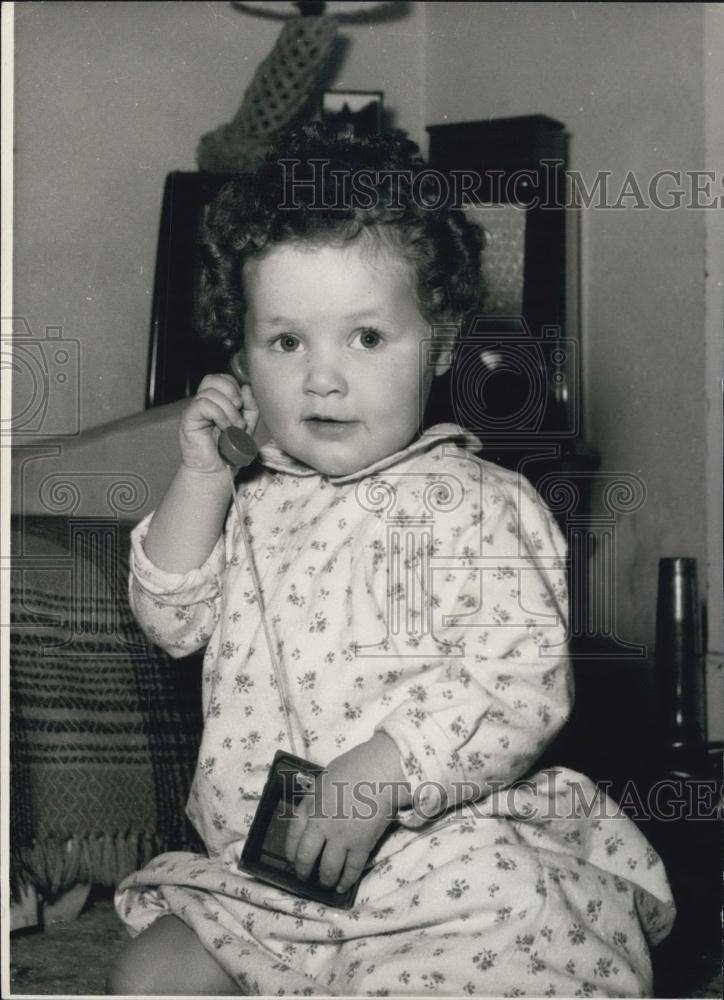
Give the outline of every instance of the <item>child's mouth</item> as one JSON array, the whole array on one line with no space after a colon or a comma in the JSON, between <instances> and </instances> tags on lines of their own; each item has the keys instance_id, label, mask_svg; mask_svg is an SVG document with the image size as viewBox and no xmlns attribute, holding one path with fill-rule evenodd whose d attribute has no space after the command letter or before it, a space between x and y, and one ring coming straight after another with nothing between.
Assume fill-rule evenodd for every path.
<instances>
[{"instance_id":1,"label":"child's mouth","mask_svg":"<svg viewBox=\"0 0 724 1000\"><path fill-rule=\"evenodd\" d=\"M341 436L350 431L356 426L356 421L345 421L322 417L314 416L305 418L305 423L312 433L320 437L327 438L335 438Z\"/></svg>"}]
</instances>

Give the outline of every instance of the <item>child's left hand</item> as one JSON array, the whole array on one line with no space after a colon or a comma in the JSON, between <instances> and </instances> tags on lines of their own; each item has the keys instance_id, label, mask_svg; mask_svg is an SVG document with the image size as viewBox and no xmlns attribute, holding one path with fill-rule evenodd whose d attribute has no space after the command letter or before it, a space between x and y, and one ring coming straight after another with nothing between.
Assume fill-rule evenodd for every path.
<instances>
[{"instance_id":1,"label":"child's left hand","mask_svg":"<svg viewBox=\"0 0 724 1000\"><path fill-rule=\"evenodd\" d=\"M298 878L307 879L321 853L319 877L322 884L345 891L357 881L371 851L400 808L410 803L411 797L401 768L398 749L393 740L383 732L378 732L368 741L335 758L318 778L315 793L305 796L290 823L285 849L287 860L294 865Z\"/></svg>"}]
</instances>

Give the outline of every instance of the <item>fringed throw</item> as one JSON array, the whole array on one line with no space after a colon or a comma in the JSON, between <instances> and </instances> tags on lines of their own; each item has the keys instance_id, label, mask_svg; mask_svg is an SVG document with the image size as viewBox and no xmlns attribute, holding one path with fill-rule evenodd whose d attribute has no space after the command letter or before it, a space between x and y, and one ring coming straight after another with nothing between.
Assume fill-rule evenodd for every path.
<instances>
[{"instance_id":1,"label":"fringed throw","mask_svg":"<svg viewBox=\"0 0 724 1000\"><path fill-rule=\"evenodd\" d=\"M162 850L200 846L183 812L197 753L200 724L198 663L175 662L147 642L132 617L127 598L127 559L130 525L111 518L36 517L13 520L11 598L11 880L13 891L30 882L49 900L79 881L113 885Z\"/></svg>"}]
</instances>

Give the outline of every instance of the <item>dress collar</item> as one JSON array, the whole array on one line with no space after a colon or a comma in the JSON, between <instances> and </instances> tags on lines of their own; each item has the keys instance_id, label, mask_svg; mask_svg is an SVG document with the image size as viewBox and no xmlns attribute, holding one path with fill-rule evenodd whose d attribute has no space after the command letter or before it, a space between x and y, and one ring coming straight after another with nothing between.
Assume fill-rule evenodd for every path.
<instances>
[{"instance_id":1,"label":"dress collar","mask_svg":"<svg viewBox=\"0 0 724 1000\"><path fill-rule=\"evenodd\" d=\"M262 464L268 468L297 476L317 476L333 484L342 484L353 482L391 467L414 455L431 449L441 444L454 442L465 449L479 451L482 447L481 441L474 435L454 423L442 423L428 428L403 449L383 458L356 472L340 476L330 476L322 475L313 468L300 462L280 449L272 440L260 447L259 458Z\"/></svg>"}]
</instances>

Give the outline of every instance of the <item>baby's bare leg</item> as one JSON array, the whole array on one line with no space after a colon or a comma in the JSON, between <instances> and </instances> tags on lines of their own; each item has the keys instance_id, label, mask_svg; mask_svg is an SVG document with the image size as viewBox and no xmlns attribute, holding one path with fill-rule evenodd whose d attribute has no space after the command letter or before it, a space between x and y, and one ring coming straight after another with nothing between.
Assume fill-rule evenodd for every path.
<instances>
[{"instance_id":1,"label":"baby's bare leg","mask_svg":"<svg viewBox=\"0 0 724 1000\"><path fill-rule=\"evenodd\" d=\"M132 941L115 961L109 972L106 985L106 993L114 995L200 995L244 995L240 989L203 946L194 932L177 917L170 915L159 919Z\"/></svg>"}]
</instances>

